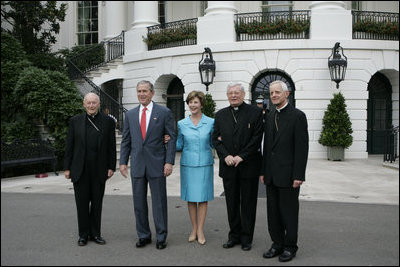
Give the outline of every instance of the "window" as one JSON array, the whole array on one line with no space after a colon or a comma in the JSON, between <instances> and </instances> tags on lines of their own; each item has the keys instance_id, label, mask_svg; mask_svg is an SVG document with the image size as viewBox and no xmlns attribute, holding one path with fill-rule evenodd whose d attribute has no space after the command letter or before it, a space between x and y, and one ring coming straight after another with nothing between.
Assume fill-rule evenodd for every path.
<instances>
[{"instance_id":1,"label":"window","mask_svg":"<svg viewBox=\"0 0 400 267\"><path fill-rule=\"evenodd\" d=\"M262 1L262 7L261 5L262 11L263 12L284 11L292 11L293 5L292 1Z\"/></svg>"},{"instance_id":2,"label":"window","mask_svg":"<svg viewBox=\"0 0 400 267\"><path fill-rule=\"evenodd\" d=\"M165 24L166 22L166 8L165 1L158 1L158 20L160 24Z\"/></svg>"},{"instance_id":3,"label":"window","mask_svg":"<svg viewBox=\"0 0 400 267\"><path fill-rule=\"evenodd\" d=\"M78 7L77 31L78 45L83 45L98 44L98 1L78 1Z\"/></svg>"},{"instance_id":4,"label":"window","mask_svg":"<svg viewBox=\"0 0 400 267\"><path fill-rule=\"evenodd\" d=\"M283 81L287 86L290 92L289 98L288 99L291 104L295 107L295 87L293 82L289 76L285 73L281 71L277 70L270 70L263 73L255 79L252 85L252 99L251 103L254 104L256 103L256 99L261 96L264 100L264 102L270 111L274 111L275 107L270 103L270 99L269 86L271 82L278 80Z\"/></svg>"}]
</instances>

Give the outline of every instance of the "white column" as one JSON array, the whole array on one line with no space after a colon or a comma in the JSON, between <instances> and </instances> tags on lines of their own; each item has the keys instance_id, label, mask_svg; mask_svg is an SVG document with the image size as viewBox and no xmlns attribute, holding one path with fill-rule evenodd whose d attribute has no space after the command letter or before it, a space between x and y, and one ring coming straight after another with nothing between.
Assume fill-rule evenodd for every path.
<instances>
[{"instance_id":1,"label":"white column","mask_svg":"<svg viewBox=\"0 0 400 267\"><path fill-rule=\"evenodd\" d=\"M208 1L208 7L206 10L206 16L198 18L197 29L197 44L229 43L236 41L236 35L234 25L234 16L237 12L235 5L235 1Z\"/></svg>"},{"instance_id":2,"label":"white column","mask_svg":"<svg viewBox=\"0 0 400 267\"><path fill-rule=\"evenodd\" d=\"M106 36L103 38L106 40L110 39L118 35L124 30L125 30L126 12L126 2L124 1L105 1L105 5L106 23L105 22Z\"/></svg>"},{"instance_id":3,"label":"white column","mask_svg":"<svg viewBox=\"0 0 400 267\"><path fill-rule=\"evenodd\" d=\"M126 32L125 37L125 44L130 44L125 46L125 55L140 53L148 50L146 45L142 38L147 36L147 27L158 24L158 1L133 1L133 17L132 28Z\"/></svg>"},{"instance_id":4,"label":"white column","mask_svg":"<svg viewBox=\"0 0 400 267\"><path fill-rule=\"evenodd\" d=\"M234 1L208 1L208 8L205 10L206 14L205 16L213 15L226 14L235 14L237 11Z\"/></svg>"},{"instance_id":5,"label":"white column","mask_svg":"<svg viewBox=\"0 0 400 267\"><path fill-rule=\"evenodd\" d=\"M310 4L311 14L310 39L315 39L332 40L334 45L334 41L341 40L352 40L352 19L351 10L346 10L344 1L314 1Z\"/></svg>"},{"instance_id":6,"label":"white column","mask_svg":"<svg viewBox=\"0 0 400 267\"><path fill-rule=\"evenodd\" d=\"M159 23L158 20L158 1L134 1L133 6L133 17L132 28L148 27Z\"/></svg>"}]
</instances>

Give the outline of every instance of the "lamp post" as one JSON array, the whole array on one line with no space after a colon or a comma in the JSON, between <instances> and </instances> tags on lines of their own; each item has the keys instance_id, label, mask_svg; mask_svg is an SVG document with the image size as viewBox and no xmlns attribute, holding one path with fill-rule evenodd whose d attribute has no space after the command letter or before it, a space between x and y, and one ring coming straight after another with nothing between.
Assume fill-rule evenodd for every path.
<instances>
[{"instance_id":1,"label":"lamp post","mask_svg":"<svg viewBox=\"0 0 400 267\"><path fill-rule=\"evenodd\" d=\"M332 53L328 58L328 65L330 73L331 79L332 81L336 82L336 87L338 90L339 86L339 83L344 80L347 67L347 58L343 53L343 48L341 47L339 42L336 42L336 43L332 49ZM341 50L341 55L339 52L339 47Z\"/></svg>"},{"instance_id":2,"label":"lamp post","mask_svg":"<svg viewBox=\"0 0 400 267\"><path fill-rule=\"evenodd\" d=\"M202 84L206 85L206 90L208 93L208 86L213 83L213 78L214 80L216 66L215 65L215 61L213 60L212 53L210 48L206 47L204 52L202 53L202 57L200 61L199 62L199 70Z\"/></svg>"}]
</instances>

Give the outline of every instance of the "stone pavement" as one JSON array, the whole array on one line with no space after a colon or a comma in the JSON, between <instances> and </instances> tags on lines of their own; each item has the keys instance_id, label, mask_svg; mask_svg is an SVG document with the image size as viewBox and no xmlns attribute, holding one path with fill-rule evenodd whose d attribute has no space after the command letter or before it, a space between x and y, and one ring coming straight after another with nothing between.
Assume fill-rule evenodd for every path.
<instances>
[{"instance_id":1,"label":"stone pavement","mask_svg":"<svg viewBox=\"0 0 400 267\"><path fill-rule=\"evenodd\" d=\"M364 160L356 159L347 159L343 162L339 161L331 161L320 159L309 159L306 174L306 181L302 186L300 193L300 200L323 201L334 201L354 203L399 204L399 178L398 161L397 164L397 169L383 166L381 155L373 155ZM54 173L48 173L49 177L45 178L37 178L33 175L11 178L1 179L1 192L38 193L50 193L73 194L73 188L72 184L69 180L65 179L61 171L57 177ZM125 179L118 170L113 177L107 181L105 195L132 195L131 182L131 178ZM179 162L180 156L178 152L173 172L167 179L167 192L168 196L180 196L180 177ZM216 198L223 194L223 189L222 180L218 175L218 159L216 159L214 170L214 194ZM259 197L265 197L265 190L261 186L259 192Z\"/></svg>"},{"instance_id":2,"label":"stone pavement","mask_svg":"<svg viewBox=\"0 0 400 267\"><path fill-rule=\"evenodd\" d=\"M191 228L186 205L180 198L179 181L179 155L173 173L168 179L168 220L169 224L168 247L161 251L156 249L153 236L153 243L141 249L135 248L136 236L130 179L123 179L118 171L107 183L103 207L102 226L102 236L108 241L104 247L91 242L85 247L77 247L77 228L76 213L72 185L62 174L45 178L36 178L29 176L1 179L1 265L114 265L159 265L164 266L175 265L179 266L202 265L237 265L241 266L280 265L322 266L376 265L399 266L399 169L382 167L382 156L371 156L366 160L347 160L343 162L333 162L325 160L309 160L306 179L300 192L301 196L299 222L299 250L295 259L288 263L280 263L276 258L267 260L262 258L262 254L271 244L266 225L266 210L265 193L262 186L259 191L256 226L252 250L247 252L241 250L239 246L227 250L222 248L222 244L227 240L228 230L227 216L221 180L218 176L218 167L215 168L215 199L209 202L205 231L207 242L204 246L186 242ZM154 234L153 222L150 217L151 228Z\"/></svg>"}]
</instances>

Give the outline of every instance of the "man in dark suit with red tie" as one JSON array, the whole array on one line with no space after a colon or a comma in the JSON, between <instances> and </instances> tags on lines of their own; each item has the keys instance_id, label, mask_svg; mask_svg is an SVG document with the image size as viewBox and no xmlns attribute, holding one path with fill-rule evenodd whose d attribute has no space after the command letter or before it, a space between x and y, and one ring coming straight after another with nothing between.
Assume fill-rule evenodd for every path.
<instances>
[{"instance_id":1,"label":"man in dark suit with red tie","mask_svg":"<svg viewBox=\"0 0 400 267\"><path fill-rule=\"evenodd\" d=\"M136 243L136 247L141 248L152 242L152 235L149 225L147 195L147 190L149 184L150 186L152 201L152 209L156 233L156 249L162 249L166 248L167 244L166 240L168 232L166 177L172 173L175 156L176 136L174 126L174 119L171 110L155 103L151 100L155 94L154 87L152 83L148 81L140 81L137 85L137 95L140 105L128 111L126 114L121 145L120 160L120 170L122 175L127 179L129 156L131 164L130 169L137 234L139 239ZM165 145L164 138L167 134L170 137L169 142Z\"/></svg>"},{"instance_id":2,"label":"man in dark suit with red tie","mask_svg":"<svg viewBox=\"0 0 400 267\"><path fill-rule=\"evenodd\" d=\"M113 176L116 166L116 152L115 121L110 117L99 112L100 104L100 100L97 94L93 93L88 93L84 98L83 104L86 110L86 113L72 117L70 121L65 153L64 160L64 170L65 177L73 182L77 209L79 234L78 245L83 246L87 244L89 238L99 244L105 244L105 240L101 236L101 222L102 204L104 193L106 180Z\"/></svg>"},{"instance_id":3,"label":"man in dark suit with red tie","mask_svg":"<svg viewBox=\"0 0 400 267\"><path fill-rule=\"evenodd\" d=\"M265 258L271 258L279 255L279 261L283 262L292 260L295 256L298 249L297 243L298 235L299 194L301 185L305 179L305 174L307 162L309 146L309 142L307 120L305 114L291 105L288 101L288 97L290 93L285 83L281 81L275 81L270 84L270 98L272 102L276 107L276 111L268 114L265 127L262 171L260 178L262 182L266 185L267 201L268 230L273 243L270 249L262 255Z\"/></svg>"}]
</instances>

